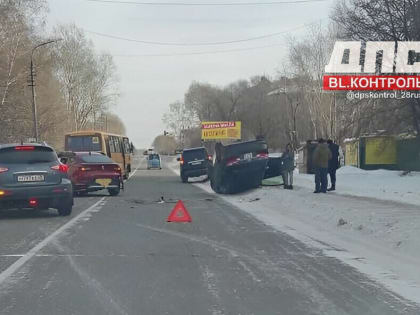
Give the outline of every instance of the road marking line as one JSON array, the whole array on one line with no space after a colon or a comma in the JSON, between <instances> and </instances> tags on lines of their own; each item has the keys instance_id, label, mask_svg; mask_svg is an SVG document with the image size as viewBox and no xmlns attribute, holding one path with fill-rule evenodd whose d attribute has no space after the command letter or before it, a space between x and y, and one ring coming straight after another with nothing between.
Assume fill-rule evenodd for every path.
<instances>
[{"instance_id":1,"label":"road marking line","mask_svg":"<svg viewBox=\"0 0 420 315\"><path fill-rule=\"evenodd\" d=\"M141 162L139 163L140 165L138 165L135 169L129 176L127 180L128 181L137 171L139 169L142 163Z\"/></svg>"},{"instance_id":2,"label":"road marking line","mask_svg":"<svg viewBox=\"0 0 420 315\"><path fill-rule=\"evenodd\" d=\"M1 285L20 268L33 257L48 244L55 239L62 233L73 226L81 219L98 206L104 206L103 200L104 201L106 197L103 197L93 205L83 211L75 217L60 227L58 229L48 236L25 254L6 269L0 273L0 285Z\"/></svg>"},{"instance_id":3,"label":"road marking line","mask_svg":"<svg viewBox=\"0 0 420 315\"><path fill-rule=\"evenodd\" d=\"M127 180L128 181L137 171L139 167L135 168L135 169L129 176Z\"/></svg>"}]
</instances>

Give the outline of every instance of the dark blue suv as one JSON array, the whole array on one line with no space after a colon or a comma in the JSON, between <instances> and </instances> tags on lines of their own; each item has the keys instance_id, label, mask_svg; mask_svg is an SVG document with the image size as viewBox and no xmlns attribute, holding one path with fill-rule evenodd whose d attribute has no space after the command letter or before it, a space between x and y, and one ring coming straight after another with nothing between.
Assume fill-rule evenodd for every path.
<instances>
[{"instance_id":1,"label":"dark blue suv","mask_svg":"<svg viewBox=\"0 0 420 315\"><path fill-rule=\"evenodd\" d=\"M68 167L60 162L55 151L50 146L39 144L8 144L6 145L0 145L0 209L21 209L26 208L43 209L54 208L58 210L59 215L64 216L70 215L73 207L73 193L71 181L68 178L67 173Z\"/></svg>"}]
</instances>

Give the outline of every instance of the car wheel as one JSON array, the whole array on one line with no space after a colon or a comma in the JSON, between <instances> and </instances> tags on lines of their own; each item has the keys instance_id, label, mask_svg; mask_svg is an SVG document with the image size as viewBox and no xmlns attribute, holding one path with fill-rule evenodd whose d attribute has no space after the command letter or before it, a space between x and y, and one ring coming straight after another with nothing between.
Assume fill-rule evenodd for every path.
<instances>
[{"instance_id":1,"label":"car wheel","mask_svg":"<svg viewBox=\"0 0 420 315\"><path fill-rule=\"evenodd\" d=\"M120 189L119 187L117 188L112 188L108 189L109 194L112 196L116 196L120 193Z\"/></svg>"},{"instance_id":2,"label":"car wheel","mask_svg":"<svg viewBox=\"0 0 420 315\"><path fill-rule=\"evenodd\" d=\"M73 199L72 199L65 201L59 205L57 211L58 209L58 214L61 216L68 216L71 214L73 205Z\"/></svg>"},{"instance_id":3,"label":"car wheel","mask_svg":"<svg viewBox=\"0 0 420 315\"><path fill-rule=\"evenodd\" d=\"M221 193L220 188L215 184L213 180L210 180L210 184L213 191L217 193Z\"/></svg>"},{"instance_id":4,"label":"car wheel","mask_svg":"<svg viewBox=\"0 0 420 315\"><path fill-rule=\"evenodd\" d=\"M182 174L181 175L181 179L183 183L187 183L188 181L188 176L186 176Z\"/></svg>"},{"instance_id":5,"label":"car wheel","mask_svg":"<svg viewBox=\"0 0 420 315\"><path fill-rule=\"evenodd\" d=\"M235 191L233 183L229 181L227 181L221 185L219 189L220 193L223 194L231 194L235 193Z\"/></svg>"}]
</instances>

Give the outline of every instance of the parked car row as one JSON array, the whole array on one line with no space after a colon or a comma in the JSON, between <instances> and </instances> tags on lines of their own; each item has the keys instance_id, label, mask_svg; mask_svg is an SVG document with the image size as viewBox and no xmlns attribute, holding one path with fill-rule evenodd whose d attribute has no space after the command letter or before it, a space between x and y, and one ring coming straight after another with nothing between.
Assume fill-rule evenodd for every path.
<instances>
[{"instance_id":1,"label":"parked car row","mask_svg":"<svg viewBox=\"0 0 420 315\"><path fill-rule=\"evenodd\" d=\"M281 165L279 165L278 160L269 158L267 145L265 141L261 140L255 140L224 145L217 143L215 149L215 153L213 156L209 155L204 147L185 149L178 160L180 163L180 174L182 182L186 183L190 177L197 177L207 175L210 181L212 189L217 193L228 194L241 192L251 188L259 187L264 178L279 176L281 172Z\"/></svg>"},{"instance_id":2,"label":"parked car row","mask_svg":"<svg viewBox=\"0 0 420 315\"><path fill-rule=\"evenodd\" d=\"M85 194L89 192L106 189L113 196L118 195L123 185L123 175L120 165L99 152L67 152L57 155L53 148L47 145L39 144L22 144L14 144L0 145L0 209L29 208L43 209L54 208L58 210L59 215L64 216L70 215L72 211L74 194Z\"/></svg>"}]
</instances>

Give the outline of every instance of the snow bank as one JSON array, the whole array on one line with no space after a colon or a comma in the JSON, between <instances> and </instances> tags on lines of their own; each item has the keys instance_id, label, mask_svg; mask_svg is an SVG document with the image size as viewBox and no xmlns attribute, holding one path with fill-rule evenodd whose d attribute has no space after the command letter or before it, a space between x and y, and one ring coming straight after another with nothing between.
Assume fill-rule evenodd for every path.
<instances>
[{"instance_id":1,"label":"snow bank","mask_svg":"<svg viewBox=\"0 0 420 315\"><path fill-rule=\"evenodd\" d=\"M420 206L420 172L413 172L404 176L400 171L379 170L371 171L362 170L355 167L346 166L341 168L337 172L337 190L335 194L349 195L405 203ZM307 188L314 189L314 176L306 174L295 174L295 184Z\"/></svg>"}]
</instances>

